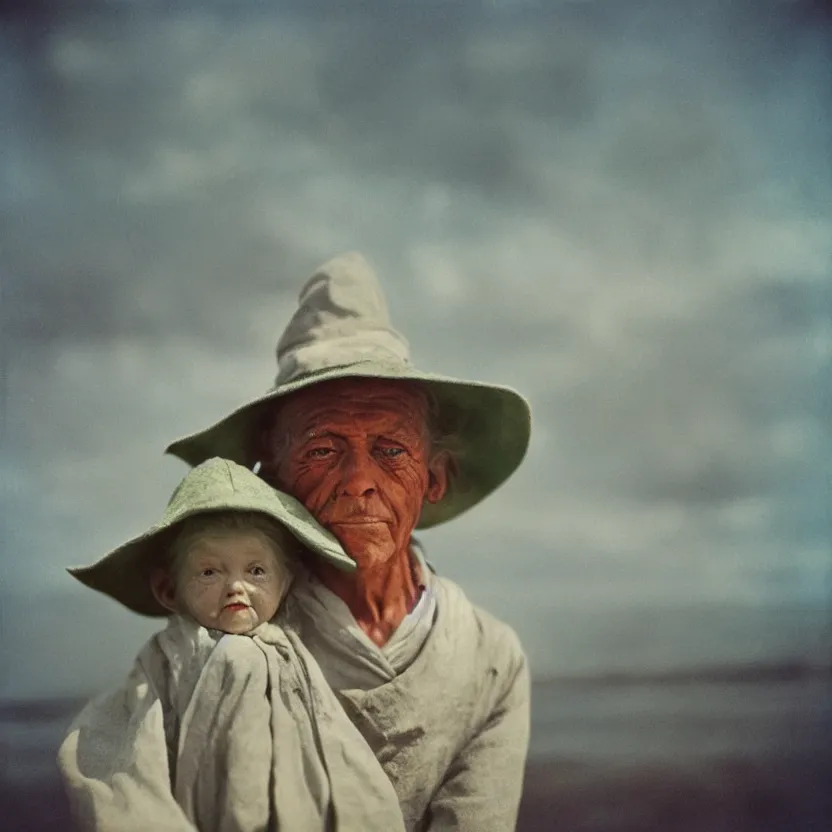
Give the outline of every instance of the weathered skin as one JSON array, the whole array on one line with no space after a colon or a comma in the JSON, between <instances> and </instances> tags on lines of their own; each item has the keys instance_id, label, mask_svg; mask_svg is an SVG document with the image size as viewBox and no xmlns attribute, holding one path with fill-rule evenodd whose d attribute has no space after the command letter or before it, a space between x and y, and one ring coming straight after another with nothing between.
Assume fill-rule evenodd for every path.
<instances>
[{"instance_id":1,"label":"weathered skin","mask_svg":"<svg viewBox=\"0 0 832 832\"><path fill-rule=\"evenodd\" d=\"M321 383L293 394L278 410L264 437L263 472L279 488L298 498L323 526L331 530L358 565L357 572L348 575L324 564L314 566L322 582L347 604L359 625L373 642L383 646L418 599L419 576L409 550L410 537L418 522L423 501L438 502L446 492L448 464L446 454L432 452L427 419L427 398L417 386L403 382L352 378Z\"/></svg>"}]
</instances>

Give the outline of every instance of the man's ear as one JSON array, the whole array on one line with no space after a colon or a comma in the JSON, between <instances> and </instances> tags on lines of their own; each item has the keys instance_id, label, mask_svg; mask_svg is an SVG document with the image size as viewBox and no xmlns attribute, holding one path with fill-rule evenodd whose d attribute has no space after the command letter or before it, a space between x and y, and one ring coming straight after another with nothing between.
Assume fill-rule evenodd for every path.
<instances>
[{"instance_id":1,"label":"man's ear","mask_svg":"<svg viewBox=\"0 0 832 832\"><path fill-rule=\"evenodd\" d=\"M175 592L175 585L173 579L168 571L157 567L152 570L150 578L150 585L154 596L160 605L171 612L175 613L179 611L176 603Z\"/></svg>"},{"instance_id":2,"label":"man's ear","mask_svg":"<svg viewBox=\"0 0 832 832\"><path fill-rule=\"evenodd\" d=\"M450 454L446 451L441 451L433 456L428 466L429 480L425 500L432 504L439 502L444 496L446 492L450 473L451 463Z\"/></svg>"}]
</instances>

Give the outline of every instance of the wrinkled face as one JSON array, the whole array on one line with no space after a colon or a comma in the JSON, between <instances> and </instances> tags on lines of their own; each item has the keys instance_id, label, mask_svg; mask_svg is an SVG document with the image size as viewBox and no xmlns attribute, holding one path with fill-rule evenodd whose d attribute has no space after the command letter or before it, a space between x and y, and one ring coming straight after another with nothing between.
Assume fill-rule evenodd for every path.
<instances>
[{"instance_id":1,"label":"wrinkled face","mask_svg":"<svg viewBox=\"0 0 832 832\"><path fill-rule=\"evenodd\" d=\"M175 583L176 606L203 626L235 634L244 634L273 617L291 581L291 574L276 552L274 543L258 531L245 532L213 532L198 536L188 547L176 572Z\"/></svg>"},{"instance_id":2,"label":"wrinkled face","mask_svg":"<svg viewBox=\"0 0 832 832\"><path fill-rule=\"evenodd\" d=\"M410 535L417 524L424 500L437 501L444 495L446 481L444 457L430 458L426 396L417 388L407 384L366 379L344 379L316 385L293 395L280 410L271 433L271 443L278 454L275 471L278 486L297 497L323 526L331 530L361 569L376 567L409 546Z\"/></svg>"}]
</instances>

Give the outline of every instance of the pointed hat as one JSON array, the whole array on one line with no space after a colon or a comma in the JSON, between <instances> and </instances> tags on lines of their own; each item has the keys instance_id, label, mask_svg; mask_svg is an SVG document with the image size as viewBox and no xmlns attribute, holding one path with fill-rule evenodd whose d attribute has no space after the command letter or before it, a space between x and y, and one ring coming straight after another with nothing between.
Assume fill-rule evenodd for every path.
<instances>
[{"instance_id":1,"label":"pointed hat","mask_svg":"<svg viewBox=\"0 0 832 832\"><path fill-rule=\"evenodd\" d=\"M415 369L410 362L408 342L391 325L387 305L375 274L361 254L350 253L335 258L318 269L300 292L299 306L277 344L278 373L274 384L266 393L243 405L211 427L173 442L166 450L193 466L214 455L231 459L250 468L255 463L253 438L266 410L291 393L321 382L348 377L416 381L431 393L438 409L434 415L440 433L454 436L455 473L441 502L424 504L418 527L427 528L452 519L483 500L514 472L524 457L530 437L530 411L526 399L507 387L456 379Z\"/></svg>"}]
</instances>

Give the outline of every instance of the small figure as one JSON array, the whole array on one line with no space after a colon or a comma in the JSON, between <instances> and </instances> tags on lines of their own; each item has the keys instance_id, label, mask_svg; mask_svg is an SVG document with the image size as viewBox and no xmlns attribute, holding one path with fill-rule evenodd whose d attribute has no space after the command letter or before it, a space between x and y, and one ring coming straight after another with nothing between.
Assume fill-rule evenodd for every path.
<instances>
[{"instance_id":1,"label":"small figure","mask_svg":"<svg viewBox=\"0 0 832 832\"><path fill-rule=\"evenodd\" d=\"M366 742L348 718L309 652L293 629L272 622L302 559L320 558L339 570L354 571L355 565L332 534L322 529L296 500L273 489L248 469L216 457L194 468L175 489L161 522L90 567L70 570L79 580L144 615L169 615L167 627L152 637L141 651L127 680L119 689L93 700L75 720L59 752L59 763L79 829L121 832L152 830L243 832L263 830L405 829L396 793Z\"/></svg>"}]
</instances>

